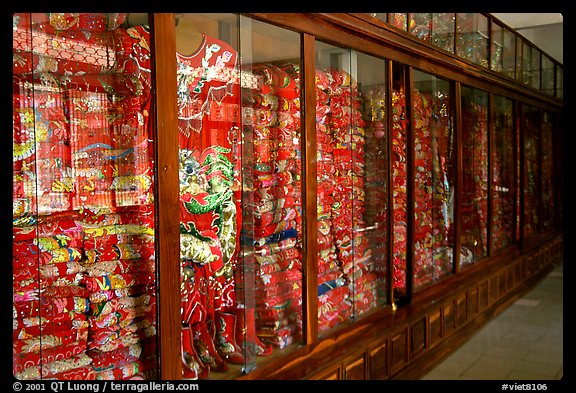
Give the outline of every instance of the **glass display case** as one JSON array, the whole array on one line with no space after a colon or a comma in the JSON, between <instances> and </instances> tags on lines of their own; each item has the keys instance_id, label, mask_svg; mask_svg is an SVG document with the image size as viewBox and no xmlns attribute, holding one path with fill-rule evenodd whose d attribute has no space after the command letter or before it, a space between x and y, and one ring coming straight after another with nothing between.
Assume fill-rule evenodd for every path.
<instances>
[{"instance_id":1,"label":"glass display case","mask_svg":"<svg viewBox=\"0 0 576 393\"><path fill-rule=\"evenodd\" d=\"M156 344L156 318L154 182L154 127L150 120L151 82L150 40L146 17L132 14L51 14L13 14L13 375L19 379L132 379L155 378L157 369Z\"/></svg>"},{"instance_id":2,"label":"glass display case","mask_svg":"<svg viewBox=\"0 0 576 393\"><path fill-rule=\"evenodd\" d=\"M320 336L344 321L357 318L369 310L384 305L386 299L386 266L385 259L387 243L386 164L386 128L385 61L357 52L318 42L316 53L316 125L318 149L317 191L318 217L318 326Z\"/></svg>"},{"instance_id":3,"label":"glass display case","mask_svg":"<svg viewBox=\"0 0 576 393\"><path fill-rule=\"evenodd\" d=\"M532 88L540 90L541 86L540 87L541 79L541 51L535 47L532 47L531 56L530 79L531 83L530 84Z\"/></svg>"},{"instance_id":4,"label":"glass display case","mask_svg":"<svg viewBox=\"0 0 576 393\"><path fill-rule=\"evenodd\" d=\"M555 64L549 56L542 54L541 82L541 89L544 93L554 97L555 91L554 93L555 79Z\"/></svg>"},{"instance_id":5,"label":"glass display case","mask_svg":"<svg viewBox=\"0 0 576 393\"><path fill-rule=\"evenodd\" d=\"M491 250L494 251L503 249L515 243L515 221L510 218L516 216L516 169L515 165L516 157L516 141L514 121L514 104L512 100L495 94L492 107L493 115L493 129L492 133L493 147L492 151L491 202L492 206L491 229Z\"/></svg>"},{"instance_id":6,"label":"glass display case","mask_svg":"<svg viewBox=\"0 0 576 393\"><path fill-rule=\"evenodd\" d=\"M436 46L449 52L454 53L455 25L455 13L432 13L431 37L430 40L432 44L436 45Z\"/></svg>"},{"instance_id":7,"label":"glass display case","mask_svg":"<svg viewBox=\"0 0 576 393\"><path fill-rule=\"evenodd\" d=\"M539 163L540 147L540 110L533 106L524 103L523 108L523 129L522 134L523 156L522 170L523 174L523 207L522 211L523 217L522 226L524 239L528 238L539 231L540 216L539 211L539 196L541 192Z\"/></svg>"},{"instance_id":8,"label":"glass display case","mask_svg":"<svg viewBox=\"0 0 576 393\"><path fill-rule=\"evenodd\" d=\"M408 20L407 13L389 13L388 16L388 23L395 27L404 31L408 31Z\"/></svg>"},{"instance_id":9,"label":"glass display case","mask_svg":"<svg viewBox=\"0 0 576 393\"><path fill-rule=\"evenodd\" d=\"M242 216L242 259L244 279L245 307L247 311L253 309L245 318L246 340L244 347L247 359L253 361L246 371L254 366L255 356L268 356L275 350L285 351L303 343L303 221L302 198L303 190L302 171L301 76L301 53L300 34L244 17L240 17L242 112L243 147Z\"/></svg>"},{"instance_id":10,"label":"glass display case","mask_svg":"<svg viewBox=\"0 0 576 393\"><path fill-rule=\"evenodd\" d=\"M555 115L548 111L543 111L541 122L541 183L542 223L543 230L550 229L554 223L555 202L554 187L555 182L554 157L556 149L554 141Z\"/></svg>"},{"instance_id":11,"label":"glass display case","mask_svg":"<svg viewBox=\"0 0 576 393\"><path fill-rule=\"evenodd\" d=\"M488 59L489 49L488 20L486 16L476 13L456 13L456 54L461 57L483 67L488 67Z\"/></svg>"},{"instance_id":12,"label":"glass display case","mask_svg":"<svg viewBox=\"0 0 576 393\"><path fill-rule=\"evenodd\" d=\"M413 104L414 172L414 243L413 270L414 290L417 291L452 273L453 266L454 234L454 197L456 152L454 148L455 140L453 125L451 86L449 82L416 70L413 73L413 85L412 100Z\"/></svg>"},{"instance_id":13,"label":"glass display case","mask_svg":"<svg viewBox=\"0 0 576 393\"><path fill-rule=\"evenodd\" d=\"M488 163L489 153L488 94L482 90L463 85L461 90L462 112L462 173L461 208L460 265L462 266L476 262L487 255L488 249L488 195L489 167Z\"/></svg>"},{"instance_id":14,"label":"glass display case","mask_svg":"<svg viewBox=\"0 0 576 393\"><path fill-rule=\"evenodd\" d=\"M429 41L431 33L432 25L432 13L408 13L408 32L420 39L425 41Z\"/></svg>"},{"instance_id":15,"label":"glass display case","mask_svg":"<svg viewBox=\"0 0 576 393\"><path fill-rule=\"evenodd\" d=\"M485 266L511 267L528 243L558 232L561 199L558 151L561 103L542 93L562 95L562 66L483 14L429 13L359 14L101 13L13 13L13 119L12 372L16 379L90 380L307 378L314 374L346 378L391 376L442 340L474 316L458 312L463 292L448 299L452 283L468 288L464 299L478 299L490 313L492 295L473 282ZM468 66L455 69L456 55L466 57ZM357 34L346 33L346 23L356 23ZM494 72L522 79L517 83ZM405 32L385 26L384 19ZM429 43L419 44L410 38L415 36ZM438 309L430 311L439 293ZM480 261L475 269L460 269Z\"/></svg>"}]
</instances>

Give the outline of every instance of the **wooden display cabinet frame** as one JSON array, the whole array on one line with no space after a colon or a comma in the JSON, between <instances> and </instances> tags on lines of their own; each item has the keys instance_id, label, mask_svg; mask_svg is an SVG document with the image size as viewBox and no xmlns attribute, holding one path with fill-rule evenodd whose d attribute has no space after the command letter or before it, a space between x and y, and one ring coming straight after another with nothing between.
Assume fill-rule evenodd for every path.
<instances>
[{"instance_id":1,"label":"wooden display cabinet frame","mask_svg":"<svg viewBox=\"0 0 576 393\"><path fill-rule=\"evenodd\" d=\"M555 227L525 242L522 233L517 234L517 245L496 252L489 247L489 256L462 270L456 256L452 275L416 293L412 289L410 262L407 269L408 285L407 304L396 309L391 284L387 289L389 305L337 330L319 339L317 317L316 179L315 82L315 41L320 40L351 48L388 60L388 87L391 92L391 62L403 63L410 83L413 68L452 81L457 152L456 188L460 189L462 182L462 132L460 90L462 84L488 91L491 103L495 94L510 98L518 104L525 103L559 115L562 109L562 102L487 69L482 68L407 35L384 23L377 23L366 14L310 14L254 13L247 16L301 33L302 60L303 172L305 214L303 224L304 245L303 266L305 277L303 284L303 345L288 353L261 362L256 369L238 379L370 379L417 378L472 334L480 326L501 311L540 279L562 258L562 234L557 216ZM175 27L174 14L151 14L154 80L154 113L156 122L157 170L157 201L158 319L160 379L170 380L181 379L180 330L178 212L178 145L177 141ZM457 198L455 214L457 240L460 232L460 202ZM388 242L392 242L392 222L388 221ZM560 205L562 188L558 187L555 202ZM413 178L408 176L408 190L414 189ZM408 234L413 233L413 222L408 220ZM562 140L562 128L558 127L557 142ZM413 217L413 210L407 206L408 217ZM411 255L412 240L408 246L407 255ZM389 97L386 108L392 109ZM391 282L390 267L387 282ZM562 209L556 206L556 215ZM515 129L522 128L515 122Z\"/></svg>"}]
</instances>

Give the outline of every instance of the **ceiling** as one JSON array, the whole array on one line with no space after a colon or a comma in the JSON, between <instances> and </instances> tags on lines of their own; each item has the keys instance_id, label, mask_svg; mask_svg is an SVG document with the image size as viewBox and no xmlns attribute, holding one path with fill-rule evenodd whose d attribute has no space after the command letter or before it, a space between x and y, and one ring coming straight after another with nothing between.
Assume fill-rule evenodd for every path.
<instances>
[{"instance_id":1,"label":"ceiling","mask_svg":"<svg viewBox=\"0 0 576 393\"><path fill-rule=\"evenodd\" d=\"M563 15L560 13L492 13L492 15L520 33L547 54L561 63L563 63Z\"/></svg>"}]
</instances>

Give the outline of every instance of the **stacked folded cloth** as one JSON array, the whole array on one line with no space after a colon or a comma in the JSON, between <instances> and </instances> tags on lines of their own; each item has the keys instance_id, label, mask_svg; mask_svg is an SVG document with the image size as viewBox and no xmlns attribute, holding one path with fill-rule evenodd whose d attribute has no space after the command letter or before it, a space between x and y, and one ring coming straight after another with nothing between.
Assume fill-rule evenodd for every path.
<instances>
[{"instance_id":1,"label":"stacked folded cloth","mask_svg":"<svg viewBox=\"0 0 576 393\"><path fill-rule=\"evenodd\" d=\"M393 246L393 257L392 270L393 281L392 285L396 293L400 295L405 295L406 287L406 258L407 236L407 221L408 219L406 210L407 202L406 186L407 182L407 166L406 161L407 147L406 122L405 113L406 109L405 94L403 88L393 90L392 101L392 175L392 191L393 195L392 208L393 229L394 233Z\"/></svg>"},{"instance_id":2,"label":"stacked folded cloth","mask_svg":"<svg viewBox=\"0 0 576 393\"><path fill-rule=\"evenodd\" d=\"M253 72L262 78L261 88L253 91L248 103L254 110L253 124L254 168L254 233L256 281L256 333L263 343L283 348L300 339L302 328L302 283L301 246L301 183L299 79L299 67L291 65L260 64L253 67Z\"/></svg>"},{"instance_id":3,"label":"stacked folded cloth","mask_svg":"<svg viewBox=\"0 0 576 393\"><path fill-rule=\"evenodd\" d=\"M26 227L14 227L13 261L13 374L19 379L96 379L91 365L92 359L86 355L88 331L88 322L85 314L89 308L88 292L83 285L84 269L80 262L82 255L82 229L72 220L62 220Z\"/></svg>"},{"instance_id":4,"label":"stacked folded cloth","mask_svg":"<svg viewBox=\"0 0 576 393\"><path fill-rule=\"evenodd\" d=\"M449 126L444 120L445 116L440 115L433 118L432 113L443 113L434 105L443 105L437 101L443 99L426 93L415 91L414 98L414 113L415 123L414 127L415 149L415 208L414 212L415 226L414 267L414 288L419 289L450 273L451 269L452 253L448 245L448 229L450 224L447 215L446 196L448 192L447 176L445 172L443 163L445 158L440 150L441 143L437 140L446 135L446 131Z\"/></svg>"},{"instance_id":5,"label":"stacked folded cloth","mask_svg":"<svg viewBox=\"0 0 576 393\"><path fill-rule=\"evenodd\" d=\"M332 82L330 86L330 126L333 138L334 178L336 183L333 194L334 202L332 206L332 229L338 257L339 265L342 269L351 295L350 299L353 306L352 313L356 317L372 308L376 303L378 285L371 261L371 252L365 230L366 224L364 220L365 206L365 159L364 155L365 139L364 122L360 109L360 99L357 85L347 72L339 69L329 68Z\"/></svg>"},{"instance_id":6,"label":"stacked folded cloth","mask_svg":"<svg viewBox=\"0 0 576 393\"><path fill-rule=\"evenodd\" d=\"M335 85L332 76L328 71L321 69L316 69L316 129L318 150L317 155L318 164L317 177L318 190L317 194L318 234L318 317L319 331L324 332L350 317L352 312L351 295L341 264L339 263L336 245L335 228L333 228L333 215L338 213L332 209L337 206L336 191L337 193L336 168L334 150L335 143L332 131L332 112L331 99Z\"/></svg>"},{"instance_id":7,"label":"stacked folded cloth","mask_svg":"<svg viewBox=\"0 0 576 393\"><path fill-rule=\"evenodd\" d=\"M433 220L433 205L432 200L433 184L432 125L432 99L430 95L415 90L414 99L414 157L415 163L414 168L415 172L414 187L414 236L415 240L414 249L414 284L416 289L432 282L433 278L433 255L434 251Z\"/></svg>"},{"instance_id":8,"label":"stacked folded cloth","mask_svg":"<svg viewBox=\"0 0 576 393\"><path fill-rule=\"evenodd\" d=\"M132 207L121 213L100 214L86 217L82 222L85 234L85 257L82 262L86 272L85 284L89 294L88 321L90 325L87 354L91 357L97 379L134 379L153 378L156 360L155 275L155 261L153 221L153 211L151 207Z\"/></svg>"},{"instance_id":9,"label":"stacked folded cloth","mask_svg":"<svg viewBox=\"0 0 576 393\"><path fill-rule=\"evenodd\" d=\"M463 105L462 112L463 129L465 130L463 147L464 151L463 180L462 219L462 251L461 264L470 264L487 254L488 185L488 109L485 104L471 102L467 105Z\"/></svg>"}]
</instances>

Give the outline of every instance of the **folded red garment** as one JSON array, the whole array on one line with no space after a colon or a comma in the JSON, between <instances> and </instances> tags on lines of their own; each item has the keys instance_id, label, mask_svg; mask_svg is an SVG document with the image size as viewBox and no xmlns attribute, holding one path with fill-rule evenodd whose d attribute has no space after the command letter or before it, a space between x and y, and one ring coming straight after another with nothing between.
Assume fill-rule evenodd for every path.
<instances>
[{"instance_id":1,"label":"folded red garment","mask_svg":"<svg viewBox=\"0 0 576 393\"><path fill-rule=\"evenodd\" d=\"M156 324L155 323L151 316L145 316L140 318L137 318L127 325L121 328L119 324L108 326L110 327L99 328L90 332L90 340L88 344L90 348L94 348L129 334L137 333L142 330L148 329L155 329Z\"/></svg>"},{"instance_id":2,"label":"folded red garment","mask_svg":"<svg viewBox=\"0 0 576 393\"><path fill-rule=\"evenodd\" d=\"M16 374L25 372L25 370L31 367L43 366L45 364L72 358L77 355L84 353L87 347L85 340L46 349L44 349L38 352L23 352L13 355L13 373Z\"/></svg>"},{"instance_id":3,"label":"folded red garment","mask_svg":"<svg viewBox=\"0 0 576 393\"><path fill-rule=\"evenodd\" d=\"M70 297L66 298L41 298L40 300L18 301L13 301L13 311L18 318L23 318L40 317L49 319L57 315L64 313L86 313L89 309L88 299L79 297Z\"/></svg>"},{"instance_id":4,"label":"folded red garment","mask_svg":"<svg viewBox=\"0 0 576 393\"><path fill-rule=\"evenodd\" d=\"M276 243L272 243L261 246L255 246L255 252L257 255L264 256L271 255L280 251L289 249L293 248L296 244L296 238L288 238Z\"/></svg>"},{"instance_id":5,"label":"folded red garment","mask_svg":"<svg viewBox=\"0 0 576 393\"><path fill-rule=\"evenodd\" d=\"M68 314L62 314L54 316L50 319L37 317L25 318L15 318L13 326L13 339L21 339L32 336L49 335L66 330L75 329L80 329L88 327L88 323L85 314L70 313Z\"/></svg>"},{"instance_id":6,"label":"folded red garment","mask_svg":"<svg viewBox=\"0 0 576 393\"><path fill-rule=\"evenodd\" d=\"M264 187L256 189L254 195L254 202L258 205L263 204L263 202L267 202L272 201L279 198L283 198L287 196L293 196L297 199L296 190L294 184L288 184L281 186L276 186Z\"/></svg>"},{"instance_id":7,"label":"folded red garment","mask_svg":"<svg viewBox=\"0 0 576 393\"><path fill-rule=\"evenodd\" d=\"M287 260L300 259L301 255L299 250L296 248L291 248L287 249L284 249L272 254L268 255L255 255L255 262L261 267L262 267L268 264L278 264L283 262L281 261Z\"/></svg>"},{"instance_id":8,"label":"folded red garment","mask_svg":"<svg viewBox=\"0 0 576 393\"><path fill-rule=\"evenodd\" d=\"M90 292L94 292L119 289L134 286L140 286L144 285L146 286L155 284L155 274L146 272L142 272L134 274L111 274L95 277L85 277L84 282L86 287Z\"/></svg>"},{"instance_id":9,"label":"folded red garment","mask_svg":"<svg viewBox=\"0 0 576 393\"><path fill-rule=\"evenodd\" d=\"M285 291L278 294L262 296L258 296L256 303L256 307L262 307L271 308L286 304L286 302L291 301L297 299L302 296L301 288L297 288L292 290L289 289Z\"/></svg>"},{"instance_id":10,"label":"folded red garment","mask_svg":"<svg viewBox=\"0 0 576 393\"><path fill-rule=\"evenodd\" d=\"M154 244L146 243L140 244L117 244L107 245L99 248L87 250L85 252L86 264L92 264L96 262L117 260L121 259L130 260L135 260L139 259L146 260L154 256L155 251Z\"/></svg>"},{"instance_id":11,"label":"folded red garment","mask_svg":"<svg viewBox=\"0 0 576 393\"><path fill-rule=\"evenodd\" d=\"M113 313L100 315L95 317L89 317L88 321L91 329L95 330L102 329L106 329L112 326L117 325L121 328L129 325L142 318L148 318L153 316L157 305L154 303L150 305L132 308L120 309Z\"/></svg>"},{"instance_id":12,"label":"folded red garment","mask_svg":"<svg viewBox=\"0 0 576 393\"><path fill-rule=\"evenodd\" d=\"M157 361L155 356L147 356L143 359L139 359L132 362L111 368L102 370L96 370L97 380L126 380L139 378L139 375L149 376L154 379L156 363ZM152 353L150 350L148 353Z\"/></svg>"},{"instance_id":13,"label":"folded red garment","mask_svg":"<svg viewBox=\"0 0 576 393\"><path fill-rule=\"evenodd\" d=\"M150 326L149 328L143 329L136 332L130 332L126 333L115 339L109 340L107 342L100 344L96 344L93 342L90 343L90 351L97 351L102 353L109 352L129 347L133 345L138 344L156 334L156 330L154 326Z\"/></svg>"},{"instance_id":14,"label":"folded red garment","mask_svg":"<svg viewBox=\"0 0 576 393\"><path fill-rule=\"evenodd\" d=\"M58 373L54 374L49 377L44 379L63 380L96 380L97 375L92 365L82 366L71 369Z\"/></svg>"},{"instance_id":15,"label":"folded red garment","mask_svg":"<svg viewBox=\"0 0 576 393\"><path fill-rule=\"evenodd\" d=\"M80 293L79 290L85 288L76 288L84 282L84 277L82 273L78 273L69 275L46 278L30 277L23 281L13 282L13 291L17 293L30 291L31 295L35 291L41 291L44 293L51 294L54 298L63 293Z\"/></svg>"},{"instance_id":16,"label":"folded red garment","mask_svg":"<svg viewBox=\"0 0 576 393\"><path fill-rule=\"evenodd\" d=\"M98 249L102 248L116 244L133 244L152 243L155 241L154 236L146 234L139 234L122 233L118 234L111 234L100 236L95 236L87 237L84 241L84 249L87 250L94 249Z\"/></svg>"},{"instance_id":17,"label":"folded red garment","mask_svg":"<svg viewBox=\"0 0 576 393\"><path fill-rule=\"evenodd\" d=\"M20 255L14 255L13 262L13 267L16 269L21 269L34 266L59 263L63 263L80 260L82 256L82 250L74 247L61 247L56 249L47 251L40 252L39 254L34 256Z\"/></svg>"},{"instance_id":18,"label":"folded red garment","mask_svg":"<svg viewBox=\"0 0 576 393\"><path fill-rule=\"evenodd\" d=\"M294 281L298 282L302 280L302 272L298 270L287 270L285 271L277 272L270 274L261 275L257 276L256 284L262 283L265 285L271 285L280 283L285 282L294 282Z\"/></svg>"},{"instance_id":19,"label":"folded red garment","mask_svg":"<svg viewBox=\"0 0 576 393\"><path fill-rule=\"evenodd\" d=\"M127 297L115 298L105 302L97 303L89 303L89 315L95 317L107 314L128 308L137 308L151 305L156 302L155 296L152 296L148 294L142 294L142 295Z\"/></svg>"},{"instance_id":20,"label":"folded red garment","mask_svg":"<svg viewBox=\"0 0 576 393\"><path fill-rule=\"evenodd\" d=\"M90 277L95 277L110 274L136 274L145 272L154 273L156 270L156 263L155 259L134 259L132 260L125 259L121 260L102 261L91 264L86 267L86 274Z\"/></svg>"},{"instance_id":21,"label":"folded red garment","mask_svg":"<svg viewBox=\"0 0 576 393\"><path fill-rule=\"evenodd\" d=\"M65 345L79 341L86 341L88 337L88 329L87 326L79 329L70 329L54 332L50 334L34 335L28 335L21 338L17 338L13 340L13 353L28 352L32 352L37 353L45 349Z\"/></svg>"},{"instance_id":22,"label":"folded red garment","mask_svg":"<svg viewBox=\"0 0 576 393\"><path fill-rule=\"evenodd\" d=\"M125 365L138 360L144 357L154 354L156 349L156 339L152 338L140 343L135 344L128 347L122 348L108 352L100 352L92 350L87 353L92 359L92 363L96 370L98 372L114 368Z\"/></svg>"},{"instance_id":23,"label":"folded red garment","mask_svg":"<svg viewBox=\"0 0 576 393\"><path fill-rule=\"evenodd\" d=\"M89 299L91 303L99 303L107 301L112 299L143 294L147 294L154 295L156 290L155 287L151 287L143 285L137 285L129 287L110 290L105 290L89 293L88 299Z\"/></svg>"},{"instance_id":24,"label":"folded red garment","mask_svg":"<svg viewBox=\"0 0 576 393\"><path fill-rule=\"evenodd\" d=\"M21 372L15 374L15 378L22 380L35 380L51 378L64 375L72 370L87 366L93 361L85 352L81 352L81 353L70 358L66 359L58 360L48 363L42 364L38 366L34 366L28 367Z\"/></svg>"},{"instance_id":25,"label":"folded red garment","mask_svg":"<svg viewBox=\"0 0 576 393\"><path fill-rule=\"evenodd\" d=\"M14 281L20 281L34 279L32 280L40 281L44 278L57 278L63 276L74 275L85 270L83 266L78 261L72 261L70 262L64 262L38 266L27 266L21 269L13 269L13 277Z\"/></svg>"}]
</instances>

